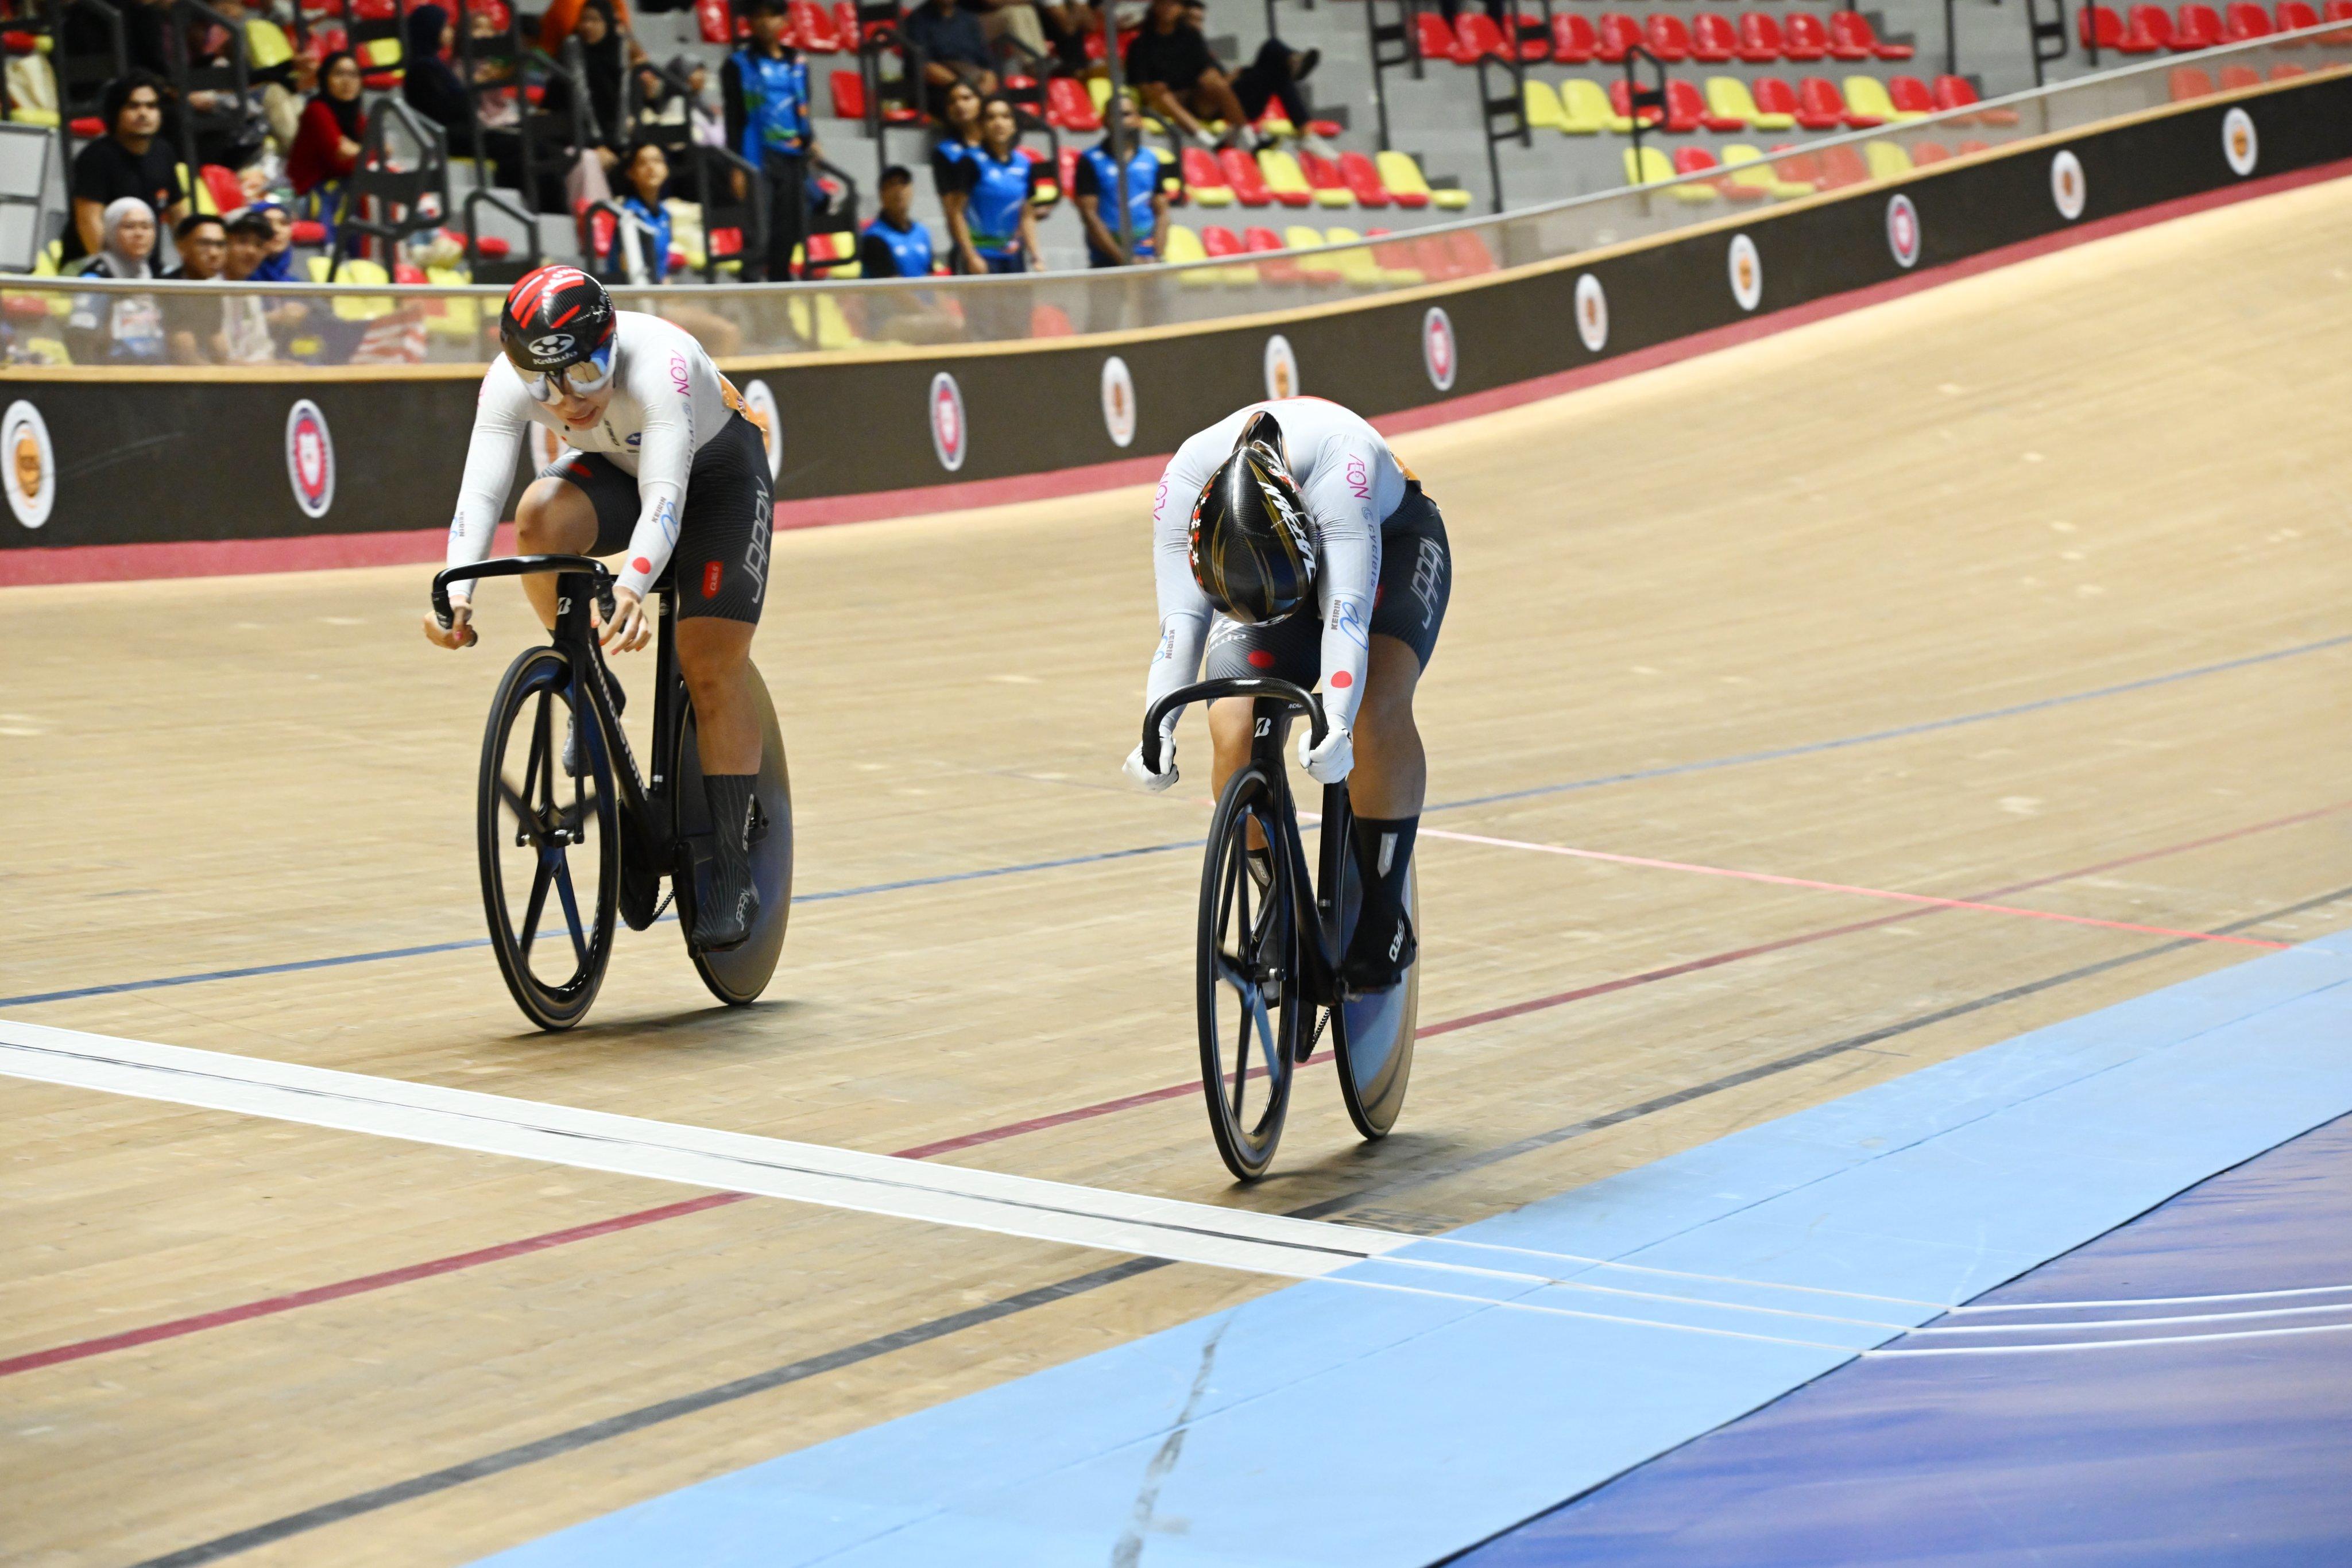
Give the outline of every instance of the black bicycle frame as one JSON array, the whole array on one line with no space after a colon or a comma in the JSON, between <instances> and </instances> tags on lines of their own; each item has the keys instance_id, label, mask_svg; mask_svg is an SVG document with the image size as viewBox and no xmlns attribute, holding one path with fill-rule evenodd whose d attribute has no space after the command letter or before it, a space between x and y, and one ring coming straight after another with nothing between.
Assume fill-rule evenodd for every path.
<instances>
[{"instance_id":1,"label":"black bicycle frame","mask_svg":"<svg viewBox=\"0 0 2352 1568\"><path fill-rule=\"evenodd\" d=\"M575 690L584 694L597 714L595 745L610 735L620 764L614 771L625 828L622 846L656 872L667 873L674 853L676 813L667 786L683 721L677 693L673 587L658 584L654 595L658 603L655 707L651 739L653 771L649 783L642 779L622 727L598 639L587 618L593 601L609 623L615 611L611 571L593 558L572 555L536 555L492 559L445 570L433 580L432 601L436 622L446 631L454 616L446 588L454 581L557 571L558 615L551 641L569 660Z\"/></svg>"},{"instance_id":2,"label":"black bicycle frame","mask_svg":"<svg viewBox=\"0 0 2352 1568\"><path fill-rule=\"evenodd\" d=\"M1324 787L1320 876L1309 877L1295 801L1282 752L1284 722L1293 709L1308 718L1312 740L1319 745L1328 731L1318 697L1295 684L1272 677L1230 677L1191 685L1159 699L1146 714L1142 740L1143 759L1152 773L1160 772L1160 727L1168 715L1191 703L1241 697L1255 698L1252 758L1272 778L1281 808L1280 825L1296 886L1311 889L1317 940L1300 945L1306 964L1307 1000L1315 1005L1333 1005L1338 994L1335 977L1342 915L1339 901L1343 879L1338 855L1346 852L1345 832L1331 831L1336 824L1343 828L1349 810L1345 781Z\"/></svg>"}]
</instances>

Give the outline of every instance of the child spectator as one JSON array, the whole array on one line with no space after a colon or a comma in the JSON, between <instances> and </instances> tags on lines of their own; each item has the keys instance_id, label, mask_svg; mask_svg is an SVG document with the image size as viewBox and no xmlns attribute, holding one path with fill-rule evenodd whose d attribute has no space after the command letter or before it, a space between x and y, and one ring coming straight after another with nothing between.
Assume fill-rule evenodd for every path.
<instances>
[{"instance_id":1,"label":"child spectator","mask_svg":"<svg viewBox=\"0 0 2352 1568\"><path fill-rule=\"evenodd\" d=\"M982 26L975 16L960 8L956 0L927 0L905 12L899 29L902 37L923 56L926 110L936 117L943 112L945 90L960 80L983 95L996 93L999 84Z\"/></svg>"},{"instance_id":2,"label":"child spectator","mask_svg":"<svg viewBox=\"0 0 2352 1568\"><path fill-rule=\"evenodd\" d=\"M331 225L345 178L356 169L364 133L364 117L361 96L363 77L355 57L346 50L328 55L320 70L320 88L305 107L296 140L288 158L288 175L296 193L310 199L313 214Z\"/></svg>"},{"instance_id":3,"label":"child spectator","mask_svg":"<svg viewBox=\"0 0 2352 1568\"><path fill-rule=\"evenodd\" d=\"M168 350L163 319L154 295L146 293L92 292L75 296L66 323L65 337L75 363L153 363L165 360ZM100 217L100 247L80 270L83 276L116 279L143 279L154 277L151 262L157 237L155 215L145 201L136 196L123 196L107 204Z\"/></svg>"},{"instance_id":4,"label":"child spectator","mask_svg":"<svg viewBox=\"0 0 2352 1568\"><path fill-rule=\"evenodd\" d=\"M672 259L673 226L662 197L670 174L666 156L660 146L644 141L634 148L623 167L624 191L614 204L623 216L614 225L613 246L603 264L607 274L625 277L632 284L657 284L667 280Z\"/></svg>"},{"instance_id":5,"label":"child spectator","mask_svg":"<svg viewBox=\"0 0 2352 1568\"><path fill-rule=\"evenodd\" d=\"M1072 193L1087 235L1090 266L1099 267L1144 263L1158 259L1164 252L1170 206L1160 156L1143 142L1141 119L1131 96L1121 92L1107 106L1120 124L1129 152L1123 176L1112 139L1108 136L1077 160ZM1124 191L1134 245L1131 256L1121 244L1117 205Z\"/></svg>"},{"instance_id":6,"label":"child spectator","mask_svg":"<svg viewBox=\"0 0 2352 1568\"><path fill-rule=\"evenodd\" d=\"M881 213L864 228L857 254L861 276L866 278L919 277L930 276L934 267L933 245L928 229L911 217L913 174L904 167L893 165L883 172L877 191Z\"/></svg>"},{"instance_id":7,"label":"child spectator","mask_svg":"<svg viewBox=\"0 0 2352 1568\"><path fill-rule=\"evenodd\" d=\"M110 134L88 144L75 157L71 176L72 219L64 235L61 262L67 265L98 252L103 244L104 215L121 198L136 197L148 206L151 227L156 213L173 223L185 214L184 171L173 152L161 139L164 97L163 82L148 72L134 70L109 84L101 106Z\"/></svg>"},{"instance_id":8,"label":"child spectator","mask_svg":"<svg viewBox=\"0 0 2352 1568\"><path fill-rule=\"evenodd\" d=\"M958 235L960 270L971 274L1044 271L1031 197L1034 167L1016 146L1018 129L1013 104L1000 96L985 101L981 120L982 145L961 157L953 166L960 186L943 196L950 227Z\"/></svg>"},{"instance_id":9,"label":"child spectator","mask_svg":"<svg viewBox=\"0 0 2352 1568\"><path fill-rule=\"evenodd\" d=\"M226 267L226 232L223 219L216 215L198 214L184 217L174 228L174 240L181 265L161 275L167 280L208 281L222 277Z\"/></svg>"},{"instance_id":10,"label":"child spectator","mask_svg":"<svg viewBox=\"0 0 2352 1568\"><path fill-rule=\"evenodd\" d=\"M807 68L798 53L785 42L784 0L751 0L750 7L751 42L729 57L722 73L722 92L727 110L730 145L759 172L766 185L768 240L763 276L779 281L790 278L792 255L804 241L809 211L808 168L818 151L811 126ZM745 257L746 279L762 271L761 258Z\"/></svg>"}]
</instances>

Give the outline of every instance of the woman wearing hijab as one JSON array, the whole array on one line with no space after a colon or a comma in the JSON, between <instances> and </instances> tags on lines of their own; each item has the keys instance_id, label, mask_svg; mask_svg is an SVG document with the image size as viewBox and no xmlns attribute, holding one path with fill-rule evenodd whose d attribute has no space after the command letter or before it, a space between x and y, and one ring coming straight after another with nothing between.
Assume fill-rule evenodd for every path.
<instances>
[{"instance_id":1,"label":"woman wearing hijab","mask_svg":"<svg viewBox=\"0 0 2352 1568\"><path fill-rule=\"evenodd\" d=\"M124 291L76 295L66 325L66 340L76 363L158 362L167 358L168 348L161 312L154 295ZM102 247L82 268L82 276L116 279L147 279L155 276L152 263L158 235L153 210L141 198L126 195L106 205L101 219Z\"/></svg>"},{"instance_id":2,"label":"woman wearing hijab","mask_svg":"<svg viewBox=\"0 0 2352 1568\"><path fill-rule=\"evenodd\" d=\"M619 162L615 149L627 145L631 131L623 110L624 79L629 67L629 39L617 22L609 0L585 0L571 36L581 50L583 72L601 158L609 171Z\"/></svg>"},{"instance_id":3,"label":"woman wearing hijab","mask_svg":"<svg viewBox=\"0 0 2352 1568\"><path fill-rule=\"evenodd\" d=\"M340 50L325 58L319 70L320 88L305 107L297 136L287 160L287 172L296 193L311 200L315 214L331 225L342 182L356 167L364 136L362 71L353 54Z\"/></svg>"},{"instance_id":4,"label":"woman wearing hijab","mask_svg":"<svg viewBox=\"0 0 2352 1568\"><path fill-rule=\"evenodd\" d=\"M273 202L254 203L249 210L265 217L271 226L272 236L260 261L249 275L252 280L261 282L290 282L295 280L292 268L291 215L284 206Z\"/></svg>"}]
</instances>

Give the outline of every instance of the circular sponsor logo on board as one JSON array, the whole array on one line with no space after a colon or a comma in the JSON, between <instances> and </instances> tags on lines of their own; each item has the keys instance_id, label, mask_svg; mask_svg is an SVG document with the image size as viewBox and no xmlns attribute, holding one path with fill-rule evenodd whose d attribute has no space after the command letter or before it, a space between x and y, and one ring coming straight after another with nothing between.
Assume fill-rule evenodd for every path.
<instances>
[{"instance_id":1,"label":"circular sponsor logo on board","mask_svg":"<svg viewBox=\"0 0 2352 1568\"><path fill-rule=\"evenodd\" d=\"M779 475L783 450L783 440L778 406L772 391L762 380L751 380L741 391L747 416L760 432L772 481Z\"/></svg>"},{"instance_id":2,"label":"circular sponsor logo on board","mask_svg":"<svg viewBox=\"0 0 2352 1568\"><path fill-rule=\"evenodd\" d=\"M951 374L942 371L936 374L930 385L929 399L929 426L936 456L942 466L951 472L961 469L968 451L968 433L964 404L958 383Z\"/></svg>"},{"instance_id":3,"label":"circular sponsor logo on board","mask_svg":"<svg viewBox=\"0 0 2352 1568\"><path fill-rule=\"evenodd\" d=\"M1284 336L1276 333L1267 340L1264 354L1264 377L1266 395L1269 400L1297 396L1301 386L1298 367L1291 346Z\"/></svg>"},{"instance_id":4,"label":"circular sponsor logo on board","mask_svg":"<svg viewBox=\"0 0 2352 1568\"><path fill-rule=\"evenodd\" d=\"M299 507L306 517L315 519L324 517L333 504L335 489L335 459L329 428L321 411L309 399L298 400L289 411L285 430L286 457L289 483Z\"/></svg>"},{"instance_id":5,"label":"circular sponsor logo on board","mask_svg":"<svg viewBox=\"0 0 2352 1568\"><path fill-rule=\"evenodd\" d=\"M2233 106L2226 112L2222 124L2223 150L2230 167L2240 178L2251 175L2256 168L2259 156L2258 138L2252 117L2243 107Z\"/></svg>"},{"instance_id":6,"label":"circular sponsor logo on board","mask_svg":"<svg viewBox=\"0 0 2352 1568\"><path fill-rule=\"evenodd\" d=\"M57 485L56 461L50 436L42 415L31 402L20 400L12 402L0 419L0 453L5 453L7 501L17 521L26 528L39 528L48 520L54 506Z\"/></svg>"},{"instance_id":7,"label":"circular sponsor logo on board","mask_svg":"<svg viewBox=\"0 0 2352 1568\"><path fill-rule=\"evenodd\" d=\"M1440 392L1449 391L1454 383L1458 369L1458 346L1449 315L1442 307L1431 307L1425 314L1422 328L1422 345L1425 370L1433 387Z\"/></svg>"},{"instance_id":8,"label":"circular sponsor logo on board","mask_svg":"<svg viewBox=\"0 0 2352 1568\"><path fill-rule=\"evenodd\" d=\"M2078 219L2084 211L2087 199L2086 181L2079 160L2071 150L2062 150L2053 157L2050 176L2053 200L2060 214L2069 222Z\"/></svg>"},{"instance_id":9,"label":"circular sponsor logo on board","mask_svg":"<svg viewBox=\"0 0 2352 1568\"><path fill-rule=\"evenodd\" d=\"M1597 277L1588 273L1580 277L1575 287L1574 306L1579 337L1589 352L1599 354L1606 347L1609 330L1609 311L1604 289Z\"/></svg>"},{"instance_id":10,"label":"circular sponsor logo on board","mask_svg":"<svg viewBox=\"0 0 2352 1568\"><path fill-rule=\"evenodd\" d=\"M1760 302L1763 279L1759 255L1754 242L1745 233L1734 236L1730 244L1727 258L1728 280L1736 301L1743 311L1753 311Z\"/></svg>"},{"instance_id":11,"label":"circular sponsor logo on board","mask_svg":"<svg viewBox=\"0 0 2352 1568\"><path fill-rule=\"evenodd\" d=\"M1909 269L1918 262L1921 250L1921 229L1916 207L1907 194L1897 193L1889 200L1885 218L1886 237L1893 256L1900 267Z\"/></svg>"},{"instance_id":12,"label":"circular sponsor logo on board","mask_svg":"<svg viewBox=\"0 0 2352 1568\"><path fill-rule=\"evenodd\" d=\"M1124 449L1134 441L1137 425L1137 408L1135 390L1130 371L1123 359L1112 355L1105 361L1101 369L1099 392L1102 413L1108 434L1115 445Z\"/></svg>"}]
</instances>

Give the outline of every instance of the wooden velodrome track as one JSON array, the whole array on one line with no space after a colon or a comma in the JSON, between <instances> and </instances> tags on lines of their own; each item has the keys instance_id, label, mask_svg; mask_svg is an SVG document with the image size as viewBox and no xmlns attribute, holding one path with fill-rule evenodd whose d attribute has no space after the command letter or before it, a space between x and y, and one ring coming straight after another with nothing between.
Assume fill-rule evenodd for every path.
<instances>
[{"instance_id":1,"label":"wooden velodrome track","mask_svg":"<svg viewBox=\"0 0 2352 1568\"><path fill-rule=\"evenodd\" d=\"M757 647L793 747L803 903L769 1000L745 1012L713 1006L667 925L623 940L590 1025L561 1038L526 1031L481 946L470 809L480 721L497 672L534 630L511 587L485 591L485 646L455 657L423 643L421 569L0 592L0 1009L12 1019L1135 1191L1420 1230L1455 1226L2352 918L2347 408L2352 183L2337 181L2107 240L1624 382L1397 443L1445 508L1459 581L1422 704L1435 804L1423 827L1424 1039L1399 1134L1368 1148L1349 1133L1327 1067L1304 1078L1275 1178L1237 1191L1216 1161L1191 1080L1192 849L1204 817L1205 744L1187 721L1184 786L1160 799L1121 787L1153 625L1142 492L778 537L776 586ZM0 1561L450 1563L1205 1312L1276 1281L776 1202L9 1080L0 1243ZM1873 898L1872 889L1993 903L2108 925ZM162 988L136 982L254 967L264 972Z\"/></svg>"}]
</instances>

